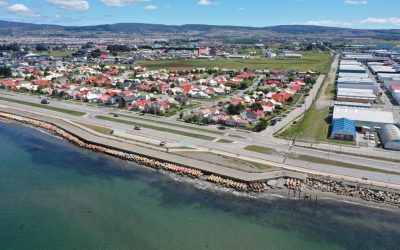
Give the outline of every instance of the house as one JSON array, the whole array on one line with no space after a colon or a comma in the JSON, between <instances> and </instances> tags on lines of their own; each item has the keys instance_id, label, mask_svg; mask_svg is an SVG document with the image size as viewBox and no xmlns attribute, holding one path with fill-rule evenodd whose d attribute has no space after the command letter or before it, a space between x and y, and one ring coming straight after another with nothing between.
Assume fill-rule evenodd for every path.
<instances>
[{"instance_id":1,"label":"house","mask_svg":"<svg viewBox=\"0 0 400 250\"><path fill-rule=\"evenodd\" d=\"M225 125L229 126L240 127L246 127L249 123L248 121L237 115L233 115L235 116L231 116L225 121Z\"/></svg>"},{"instance_id":2,"label":"house","mask_svg":"<svg viewBox=\"0 0 400 250\"><path fill-rule=\"evenodd\" d=\"M129 109L131 106L133 101L136 100L136 96L132 95L127 95L129 96L122 96L122 97L120 101L120 105L118 106L123 107L124 107Z\"/></svg>"},{"instance_id":3,"label":"house","mask_svg":"<svg viewBox=\"0 0 400 250\"><path fill-rule=\"evenodd\" d=\"M254 111L249 109L248 109L244 111L240 114L240 115L243 119L249 121L249 123L254 123L260 119L264 114L265 113L261 110Z\"/></svg>"}]
</instances>

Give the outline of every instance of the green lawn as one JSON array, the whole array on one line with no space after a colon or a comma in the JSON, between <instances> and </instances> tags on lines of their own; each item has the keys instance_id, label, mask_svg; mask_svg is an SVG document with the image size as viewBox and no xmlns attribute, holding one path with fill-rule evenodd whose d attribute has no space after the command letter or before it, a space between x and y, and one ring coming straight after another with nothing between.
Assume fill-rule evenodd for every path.
<instances>
[{"instance_id":1,"label":"green lawn","mask_svg":"<svg viewBox=\"0 0 400 250\"><path fill-rule=\"evenodd\" d=\"M329 125L328 121L329 113L329 107L326 107L320 110L316 110L314 105L305 113L304 117L299 120L295 125L291 125L290 127L279 134L279 136L287 138L296 138L301 140L322 141L327 141L328 139Z\"/></svg>"},{"instance_id":2,"label":"green lawn","mask_svg":"<svg viewBox=\"0 0 400 250\"><path fill-rule=\"evenodd\" d=\"M120 114L118 113L119 116L122 117L139 120L144 121L157 123L174 127L178 127L187 129L200 131L215 134L222 135L226 134L225 133L218 131L217 131L206 129L199 127L195 127L184 125L162 121L156 121L149 119L138 117ZM112 114L117 114L115 113L109 113Z\"/></svg>"},{"instance_id":3,"label":"green lawn","mask_svg":"<svg viewBox=\"0 0 400 250\"><path fill-rule=\"evenodd\" d=\"M100 126L84 123L75 121L75 123L76 123L87 128L91 129L95 131L103 134L110 135L112 130L108 128Z\"/></svg>"},{"instance_id":4,"label":"green lawn","mask_svg":"<svg viewBox=\"0 0 400 250\"><path fill-rule=\"evenodd\" d=\"M297 155L292 158L296 159L309 162L321 164L332 165L340 167L348 168L352 169L376 172L387 174L400 175L400 173L399 172L383 170L381 169L373 168L365 166L348 163L339 161L331 160L325 158L321 158L305 155Z\"/></svg>"},{"instance_id":5,"label":"green lawn","mask_svg":"<svg viewBox=\"0 0 400 250\"><path fill-rule=\"evenodd\" d=\"M8 98L4 97L0 97L0 100L11 102L24 105L40 108L54 111L71 115L78 116L82 116L86 114L86 113L78 111L61 108L50 106L48 104L44 104L36 103L25 101Z\"/></svg>"},{"instance_id":6,"label":"green lawn","mask_svg":"<svg viewBox=\"0 0 400 250\"><path fill-rule=\"evenodd\" d=\"M45 55L55 57L71 57L72 55L75 51L48 51L50 52L46 52L41 55Z\"/></svg>"},{"instance_id":7,"label":"green lawn","mask_svg":"<svg viewBox=\"0 0 400 250\"><path fill-rule=\"evenodd\" d=\"M223 143L233 143L233 141L225 139L220 139L216 142Z\"/></svg>"},{"instance_id":8,"label":"green lawn","mask_svg":"<svg viewBox=\"0 0 400 250\"><path fill-rule=\"evenodd\" d=\"M300 71L314 70L315 71L325 73L329 70L331 62L330 54L324 54L312 52L300 52L304 55L304 60L296 59L277 60L263 57L254 59L218 59L214 61L210 61L206 59L200 59L186 60L176 59L166 60L144 61L140 62L139 64L150 69L170 69L174 68L179 69L206 68L211 68L216 67L220 68L239 69L247 68L252 69L286 70L290 70L292 69Z\"/></svg>"},{"instance_id":9,"label":"green lawn","mask_svg":"<svg viewBox=\"0 0 400 250\"><path fill-rule=\"evenodd\" d=\"M245 147L245 150L247 150L259 153L266 154L273 154L278 152L274 149L260 146L254 145L250 145Z\"/></svg>"},{"instance_id":10,"label":"green lawn","mask_svg":"<svg viewBox=\"0 0 400 250\"><path fill-rule=\"evenodd\" d=\"M151 129L170 133L175 134L191 137L205 140L212 141L216 139L216 138L208 136L193 133L182 131L151 125L140 123L123 120L104 116L97 115L95 118L103 120L125 124L127 125L138 126Z\"/></svg>"},{"instance_id":11,"label":"green lawn","mask_svg":"<svg viewBox=\"0 0 400 250\"><path fill-rule=\"evenodd\" d=\"M359 165L349 163L322 158L305 155L290 153L283 153L283 155L281 155L291 159L295 159L299 160L313 163L331 165L341 167L354 169L381 173L388 174L400 175L400 173L398 172L390 171ZM270 148L254 145L251 145L244 148L247 150L268 155L279 153L275 150Z\"/></svg>"}]
</instances>

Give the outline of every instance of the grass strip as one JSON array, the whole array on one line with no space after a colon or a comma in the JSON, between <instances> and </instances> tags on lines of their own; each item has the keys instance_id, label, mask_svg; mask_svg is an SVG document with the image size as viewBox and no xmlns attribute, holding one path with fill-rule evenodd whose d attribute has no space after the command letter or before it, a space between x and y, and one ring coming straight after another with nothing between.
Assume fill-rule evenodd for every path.
<instances>
[{"instance_id":1,"label":"grass strip","mask_svg":"<svg viewBox=\"0 0 400 250\"><path fill-rule=\"evenodd\" d=\"M105 127L89 124L75 121L75 123L76 123L80 125L95 131L103 134L110 135L111 131L113 130Z\"/></svg>"},{"instance_id":2,"label":"grass strip","mask_svg":"<svg viewBox=\"0 0 400 250\"><path fill-rule=\"evenodd\" d=\"M116 114L121 117L123 117L133 119L156 123L171 126L178 127L187 129L200 131L215 134L220 135L224 135L225 133L218 131L209 130L209 129L198 128L190 126L172 123L167 122L163 121L156 121L149 119L144 118L125 115L117 113L109 113L113 115Z\"/></svg>"},{"instance_id":3,"label":"grass strip","mask_svg":"<svg viewBox=\"0 0 400 250\"><path fill-rule=\"evenodd\" d=\"M370 167L366 166L348 163L339 161L316 157L306 155L302 155L290 153L288 154L284 154L284 156L288 158L320 164L330 165L347 168L366 171L382 173L387 174L400 175L400 173L398 172L380 169ZM254 145L251 145L244 148L247 150L268 155L279 153L275 150L270 148Z\"/></svg>"},{"instance_id":4,"label":"grass strip","mask_svg":"<svg viewBox=\"0 0 400 250\"><path fill-rule=\"evenodd\" d=\"M216 142L223 143L233 143L233 141L225 139L220 139Z\"/></svg>"},{"instance_id":5,"label":"grass strip","mask_svg":"<svg viewBox=\"0 0 400 250\"><path fill-rule=\"evenodd\" d=\"M153 129L159 131L167 132L169 133L181 135L189 137L211 141L215 140L216 138L208 136L193 133L182 131L151 125L140 123L128 121L120 119L113 118L99 115L98 114L95 118L123 124L135 126L139 126L145 128Z\"/></svg>"},{"instance_id":6,"label":"grass strip","mask_svg":"<svg viewBox=\"0 0 400 250\"><path fill-rule=\"evenodd\" d=\"M24 105L40 108L54 111L71 115L76 116L82 116L86 114L86 113L78 111L61 108L56 107L52 106L48 106L48 104L44 104L36 103L25 101L8 98L4 97L0 97L0 100L11 102Z\"/></svg>"}]
</instances>

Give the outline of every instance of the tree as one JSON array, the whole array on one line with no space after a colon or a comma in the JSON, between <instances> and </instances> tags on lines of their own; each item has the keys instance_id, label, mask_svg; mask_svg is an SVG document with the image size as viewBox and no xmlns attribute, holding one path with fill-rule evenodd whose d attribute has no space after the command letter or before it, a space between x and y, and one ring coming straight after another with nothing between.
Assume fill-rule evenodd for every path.
<instances>
[{"instance_id":1,"label":"tree","mask_svg":"<svg viewBox=\"0 0 400 250\"><path fill-rule=\"evenodd\" d=\"M38 51L41 52L48 51L49 47L44 44L37 44L35 48L37 52Z\"/></svg>"},{"instance_id":2,"label":"tree","mask_svg":"<svg viewBox=\"0 0 400 250\"><path fill-rule=\"evenodd\" d=\"M184 112L183 111L179 113L179 118L182 119L184 115Z\"/></svg>"},{"instance_id":3,"label":"tree","mask_svg":"<svg viewBox=\"0 0 400 250\"><path fill-rule=\"evenodd\" d=\"M12 75L12 73L11 68L7 67L0 67L0 76L7 77L11 77Z\"/></svg>"},{"instance_id":4,"label":"tree","mask_svg":"<svg viewBox=\"0 0 400 250\"><path fill-rule=\"evenodd\" d=\"M102 53L103 52L99 49L96 49L92 51L91 50L90 55L91 57L95 58L99 57Z\"/></svg>"}]
</instances>

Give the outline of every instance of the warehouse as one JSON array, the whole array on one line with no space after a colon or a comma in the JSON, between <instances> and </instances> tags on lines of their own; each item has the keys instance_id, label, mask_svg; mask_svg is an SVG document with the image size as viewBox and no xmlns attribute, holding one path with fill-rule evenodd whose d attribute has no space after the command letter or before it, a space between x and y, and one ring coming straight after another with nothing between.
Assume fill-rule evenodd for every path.
<instances>
[{"instance_id":1,"label":"warehouse","mask_svg":"<svg viewBox=\"0 0 400 250\"><path fill-rule=\"evenodd\" d=\"M361 63L355 60L341 60L340 63L340 65L362 65Z\"/></svg>"},{"instance_id":2,"label":"warehouse","mask_svg":"<svg viewBox=\"0 0 400 250\"><path fill-rule=\"evenodd\" d=\"M372 73L375 75L379 73L400 73L396 68L392 66L376 65L370 65L369 67Z\"/></svg>"},{"instance_id":3,"label":"warehouse","mask_svg":"<svg viewBox=\"0 0 400 250\"><path fill-rule=\"evenodd\" d=\"M400 152L400 129L394 125L392 124L387 124L389 125L385 125L380 129L379 134L382 144L382 146L386 149L395 150L399 150Z\"/></svg>"},{"instance_id":4,"label":"warehouse","mask_svg":"<svg viewBox=\"0 0 400 250\"><path fill-rule=\"evenodd\" d=\"M343 78L348 78L365 79L369 79L369 75L366 73L351 73L339 72L338 77L340 78L338 79Z\"/></svg>"},{"instance_id":5,"label":"warehouse","mask_svg":"<svg viewBox=\"0 0 400 250\"><path fill-rule=\"evenodd\" d=\"M363 66L359 65L340 65L339 68L339 72L342 73L366 73L366 69Z\"/></svg>"},{"instance_id":6,"label":"warehouse","mask_svg":"<svg viewBox=\"0 0 400 250\"><path fill-rule=\"evenodd\" d=\"M338 87L337 89L337 93L336 100L338 101L349 102L370 103L374 103L374 102L377 98L377 97L374 93L374 89L364 89L356 88L358 89L346 88L342 88Z\"/></svg>"},{"instance_id":7,"label":"warehouse","mask_svg":"<svg viewBox=\"0 0 400 250\"><path fill-rule=\"evenodd\" d=\"M343 83L356 84L354 83L366 84L373 85L373 83L371 79L369 78L364 78L348 77L339 77L338 79L338 83Z\"/></svg>"},{"instance_id":8,"label":"warehouse","mask_svg":"<svg viewBox=\"0 0 400 250\"><path fill-rule=\"evenodd\" d=\"M353 141L356 139L356 129L354 121L349 120L345 118L342 118L338 119L334 119L332 125L331 139Z\"/></svg>"},{"instance_id":9,"label":"warehouse","mask_svg":"<svg viewBox=\"0 0 400 250\"><path fill-rule=\"evenodd\" d=\"M378 73L377 76L378 76L378 80L383 83L386 81L391 80L399 80L400 82L400 74L392 73Z\"/></svg>"},{"instance_id":10,"label":"warehouse","mask_svg":"<svg viewBox=\"0 0 400 250\"><path fill-rule=\"evenodd\" d=\"M333 119L345 118L349 120L354 121L357 128L366 127L372 128L377 127L381 127L387 124L394 124L393 112L383 111L379 109L364 108L350 107L344 107L334 106Z\"/></svg>"},{"instance_id":11,"label":"warehouse","mask_svg":"<svg viewBox=\"0 0 400 250\"><path fill-rule=\"evenodd\" d=\"M356 84L344 83L338 83L337 85L337 89L356 89L367 90L371 90L373 94L376 94L377 91L377 87L375 85L371 84L360 84L354 83Z\"/></svg>"}]
</instances>

